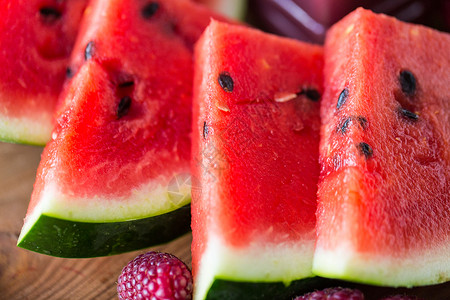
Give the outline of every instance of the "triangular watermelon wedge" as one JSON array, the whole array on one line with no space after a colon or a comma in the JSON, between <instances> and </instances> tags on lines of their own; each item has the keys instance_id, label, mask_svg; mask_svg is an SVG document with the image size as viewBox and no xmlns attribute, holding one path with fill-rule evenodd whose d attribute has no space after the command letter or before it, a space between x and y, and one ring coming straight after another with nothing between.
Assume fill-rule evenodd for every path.
<instances>
[{"instance_id":1,"label":"triangular watermelon wedge","mask_svg":"<svg viewBox=\"0 0 450 300\"><path fill-rule=\"evenodd\" d=\"M404 23L388 16L375 14L368 10L358 9L335 25L327 35L325 50L325 91L321 113L323 126L320 153L322 168L318 194L319 198L317 230L318 236L313 269L316 275L386 286L411 286L432 284L448 281L450 277L450 113L450 35L421 26Z\"/></svg>"},{"instance_id":2,"label":"triangular watermelon wedge","mask_svg":"<svg viewBox=\"0 0 450 300\"><path fill-rule=\"evenodd\" d=\"M25 1L16 1L3 1L0 8L0 108L0 140L11 142L44 145L50 138L53 125L52 120L58 97L65 79L71 51L75 41L80 21L88 0L79 0L59 1L55 0L45 1L41 0Z\"/></svg>"},{"instance_id":3,"label":"triangular watermelon wedge","mask_svg":"<svg viewBox=\"0 0 450 300\"><path fill-rule=\"evenodd\" d=\"M254 29L212 21L197 44L194 89L192 227L193 236L192 251L192 263L195 280L195 299L290 299L307 287L314 288L311 268L315 237L316 192L319 173L318 155L320 122L319 111L322 86L323 48L271 35Z\"/></svg>"},{"instance_id":4,"label":"triangular watermelon wedge","mask_svg":"<svg viewBox=\"0 0 450 300\"><path fill-rule=\"evenodd\" d=\"M213 14L202 6L183 0L152 2L117 0L96 0L86 9L85 18L70 66L76 73L65 93L64 105L60 110L52 137L43 154L30 204L18 245L34 251L62 257L84 257L108 255L141 248L168 241L190 230L190 195L189 174L193 64L193 45L209 22Z\"/></svg>"}]
</instances>

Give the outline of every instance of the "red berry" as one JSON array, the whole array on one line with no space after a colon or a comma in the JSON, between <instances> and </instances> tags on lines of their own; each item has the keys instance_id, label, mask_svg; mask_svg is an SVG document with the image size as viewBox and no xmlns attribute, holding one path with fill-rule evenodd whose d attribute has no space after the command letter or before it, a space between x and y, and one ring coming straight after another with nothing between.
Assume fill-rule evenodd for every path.
<instances>
[{"instance_id":1,"label":"red berry","mask_svg":"<svg viewBox=\"0 0 450 300\"><path fill-rule=\"evenodd\" d=\"M142 300L176 300L181 299L185 300L192 299L192 295L193 285L191 272L183 262L173 255L165 253L155 252L148 252L148 253L140 255L128 263L123 269L121 274L118 279L117 289L120 300L133 300L137 299Z\"/></svg>"},{"instance_id":2,"label":"red berry","mask_svg":"<svg viewBox=\"0 0 450 300\"><path fill-rule=\"evenodd\" d=\"M329 288L323 290L317 291L312 292L296 298L293 300L364 300L364 296L362 292L356 289L343 288L339 287Z\"/></svg>"}]
</instances>

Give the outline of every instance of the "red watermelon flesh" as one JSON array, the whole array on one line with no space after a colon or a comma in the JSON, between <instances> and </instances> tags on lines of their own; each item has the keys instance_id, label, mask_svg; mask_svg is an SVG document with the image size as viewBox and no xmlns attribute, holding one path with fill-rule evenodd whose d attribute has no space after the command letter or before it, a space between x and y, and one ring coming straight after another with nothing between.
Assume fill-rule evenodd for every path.
<instances>
[{"instance_id":1,"label":"red watermelon flesh","mask_svg":"<svg viewBox=\"0 0 450 300\"><path fill-rule=\"evenodd\" d=\"M391 286L411 286L443 282L450 279L450 144L450 78L448 72L450 59L450 35L419 26L401 22L389 17L358 9L334 26L327 35L326 46L325 83L326 89L322 105L322 139L320 148L321 176L318 193L319 197L317 234L318 238L314 261L314 271L317 275Z\"/></svg>"},{"instance_id":2,"label":"red watermelon flesh","mask_svg":"<svg viewBox=\"0 0 450 300\"><path fill-rule=\"evenodd\" d=\"M206 30L196 47L196 65L194 87L192 229L193 233L192 254L193 273L196 278L196 298L202 299L217 278L245 282L289 282L310 276L314 238L317 181L319 175L318 154L320 121L319 116L319 99L322 92L322 48L266 34L253 29L213 21Z\"/></svg>"},{"instance_id":3,"label":"red watermelon flesh","mask_svg":"<svg viewBox=\"0 0 450 300\"><path fill-rule=\"evenodd\" d=\"M45 144L50 138L52 127L52 117L65 77L71 51L74 44L80 20L88 0L52 1L35 0L31 1L17 0L15 1L3 1L0 10L0 44L2 49L0 57L0 97L0 140L36 144Z\"/></svg>"},{"instance_id":4,"label":"red watermelon flesh","mask_svg":"<svg viewBox=\"0 0 450 300\"><path fill-rule=\"evenodd\" d=\"M80 36L75 47L71 67L76 74L65 92L63 106L58 113L57 124L52 137L43 154L21 238L26 238L27 231L40 215L52 216L69 221L94 222L117 222L160 216L188 205L190 201L190 185L177 186L179 180L187 178L190 171L190 148L192 87L193 75L193 44L207 25L213 14L205 8L187 1L176 0L155 2L98 0L93 2L86 10ZM43 244L40 249L52 246Z\"/></svg>"}]
</instances>

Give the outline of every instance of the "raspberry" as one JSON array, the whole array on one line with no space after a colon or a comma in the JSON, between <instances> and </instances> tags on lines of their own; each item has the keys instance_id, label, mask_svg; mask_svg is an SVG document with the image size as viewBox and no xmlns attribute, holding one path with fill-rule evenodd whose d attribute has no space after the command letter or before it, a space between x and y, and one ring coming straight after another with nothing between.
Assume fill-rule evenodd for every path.
<instances>
[{"instance_id":1,"label":"raspberry","mask_svg":"<svg viewBox=\"0 0 450 300\"><path fill-rule=\"evenodd\" d=\"M362 292L356 289L343 288L339 287L329 288L323 290L317 291L312 292L296 298L293 300L364 300L364 296Z\"/></svg>"},{"instance_id":2,"label":"raspberry","mask_svg":"<svg viewBox=\"0 0 450 300\"><path fill-rule=\"evenodd\" d=\"M193 286L191 273L187 266L174 255L152 251L138 256L127 264L123 269L118 279L117 287L118 295L120 300L126 300L143 299L159 300L192 299L192 294Z\"/></svg>"}]
</instances>

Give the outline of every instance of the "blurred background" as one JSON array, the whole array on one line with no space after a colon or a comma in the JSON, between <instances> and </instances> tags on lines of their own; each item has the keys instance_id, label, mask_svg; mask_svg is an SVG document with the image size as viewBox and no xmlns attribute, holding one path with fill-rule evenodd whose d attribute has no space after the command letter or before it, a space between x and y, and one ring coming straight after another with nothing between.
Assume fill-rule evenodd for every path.
<instances>
[{"instance_id":1,"label":"blurred background","mask_svg":"<svg viewBox=\"0 0 450 300\"><path fill-rule=\"evenodd\" d=\"M450 26L450 0L363 0L359 1L347 0L249 0L245 18L250 23L268 32L316 43L323 43L326 30L333 24L350 12L356 8L361 6L379 13L384 13L395 17L401 20L414 23L423 24L439 30L449 32ZM233 2L245 1L243 0L234 0Z\"/></svg>"}]
</instances>

